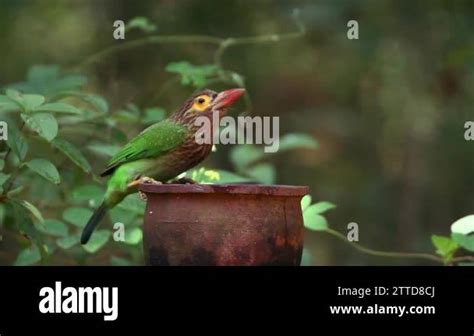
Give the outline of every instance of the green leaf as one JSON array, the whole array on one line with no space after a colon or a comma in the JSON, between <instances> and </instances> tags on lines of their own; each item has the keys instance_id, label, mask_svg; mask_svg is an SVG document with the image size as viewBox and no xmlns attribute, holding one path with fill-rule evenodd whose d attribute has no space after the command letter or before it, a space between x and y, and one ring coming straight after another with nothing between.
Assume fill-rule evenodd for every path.
<instances>
[{"instance_id":1,"label":"green leaf","mask_svg":"<svg viewBox=\"0 0 474 336\"><path fill-rule=\"evenodd\" d=\"M61 91L56 97L55 95L55 100L59 100L72 97L79 99L81 101L86 103L92 107L97 111L101 113L107 113L109 108L106 100L101 96L96 94L86 93L79 91ZM77 110L75 112L83 114L88 110L83 110L79 109L72 105L65 103L69 106ZM68 107L68 113L74 113ZM58 109L57 107L54 109ZM60 109L63 110L63 108Z\"/></svg>"},{"instance_id":2,"label":"green leaf","mask_svg":"<svg viewBox=\"0 0 474 336\"><path fill-rule=\"evenodd\" d=\"M7 201L13 206L14 215L14 219L17 226L18 230L27 236L36 243L41 253L43 243L42 240L42 234L38 230L36 224L35 226L31 218L29 212L25 211L25 207L21 200L10 198Z\"/></svg>"},{"instance_id":3,"label":"green leaf","mask_svg":"<svg viewBox=\"0 0 474 336\"><path fill-rule=\"evenodd\" d=\"M43 82L49 82L55 80L59 75L59 65L34 65L28 70L27 79L30 83L35 83L39 84Z\"/></svg>"},{"instance_id":4,"label":"green leaf","mask_svg":"<svg viewBox=\"0 0 474 336\"><path fill-rule=\"evenodd\" d=\"M80 228L83 228L86 224L93 213L90 209L76 207L72 207L67 209L63 212L63 219L68 222Z\"/></svg>"},{"instance_id":5,"label":"green leaf","mask_svg":"<svg viewBox=\"0 0 474 336\"><path fill-rule=\"evenodd\" d=\"M115 113L114 112L113 119L117 121L117 122L128 123L135 123L139 121L140 121L140 119L139 115L130 112L128 111L122 110Z\"/></svg>"},{"instance_id":6,"label":"green leaf","mask_svg":"<svg viewBox=\"0 0 474 336\"><path fill-rule=\"evenodd\" d=\"M310 206L312 199L311 195L308 194L303 197L301 201L301 205L302 211L304 211Z\"/></svg>"},{"instance_id":7,"label":"green leaf","mask_svg":"<svg viewBox=\"0 0 474 336\"><path fill-rule=\"evenodd\" d=\"M55 184L59 184L60 182L60 176L55 166L50 162L44 159L33 159L33 160L26 162L26 166L31 170L35 172L49 181Z\"/></svg>"},{"instance_id":8,"label":"green leaf","mask_svg":"<svg viewBox=\"0 0 474 336\"><path fill-rule=\"evenodd\" d=\"M44 222L44 219L40 211L31 203L25 200L18 200L19 204L29 211L33 217L34 218L39 222L42 223Z\"/></svg>"},{"instance_id":9,"label":"green leaf","mask_svg":"<svg viewBox=\"0 0 474 336\"><path fill-rule=\"evenodd\" d=\"M74 90L78 89L87 82L87 78L84 76L76 74L70 74L62 75L60 74L58 65L35 65L28 70L27 81L11 85L10 87L28 93L39 93L43 95L48 96L64 91Z\"/></svg>"},{"instance_id":10,"label":"green leaf","mask_svg":"<svg viewBox=\"0 0 474 336\"><path fill-rule=\"evenodd\" d=\"M10 176L10 174L5 174L0 172L0 186L1 186L7 181Z\"/></svg>"},{"instance_id":11,"label":"green leaf","mask_svg":"<svg viewBox=\"0 0 474 336\"><path fill-rule=\"evenodd\" d=\"M68 249L78 244L80 240L79 236L75 235L76 236L70 236L62 238L56 240L57 245L61 248L64 249Z\"/></svg>"},{"instance_id":12,"label":"green leaf","mask_svg":"<svg viewBox=\"0 0 474 336\"><path fill-rule=\"evenodd\" d=\"M137 217L136 213L120 207L121 206L116 206L109 211L109 215L112 222L113 223L123 223L127 225L133 224Z\"/></svg>"},{"instance_id":13,"label":"green leaf","mask_svg":"<svg viewBox=\"0 0 474 336\"><path fill-rule=\"evenodd\" d=\"M312 208L315 213L320 214L321 214L336 207L337 206L330 202L322 201L324 202L319 202L310 206L310 208Z\"/></svg>"},{"instance_id":14,"label":"green leaf","mask_svg":"<svg viewBox=\"0 0 474 336\"><path fill-rule=\"evenodd\" d=\"M110 262L112 266L132 266L133 264L133 262L127 259L114 256L112 256Z\"/></svg>"},{"instance_id":15,"label":"green leaf","mask_svg":"<svg viewBox=\"0 0 474 336\"><path fill-rule=\"evenodd\" d=\"M54 103L50 103L39 106L34 109L34 111L39 112L53 112L64 113L77 114L81 114L81 110L72 105L62 102L56 102Z\"/></svg>"},{"instance_id":16,"label":"green leaf","mask_svg":"<svg viewBox=\"0 0 474 336\"><path fill-rule=\"evenodd\" d=\"M26 108L24 104L23 97L22 97L20 92L16 90L12 89L7 89L6 92L5 91L7 97L16 104L23 110L26 110Z\"/></svg>"},{"instance_id":17,"label":"green leaf","mask_svg":"<svg viewBox=\"0 0 474 336\"><path fill-rule=\"evenodd\" d=\"M0 171L4 169L5 163L6 162L2 159L0 159Z\"/></svg>"},{"instance_id":18,"label":"green leaf","mask_svg":"<svg viewBox=\"0 0 474 336\"><path fill-rule=\"evenodd\" d=\"M26 139L23 135L20 130L14 127L9 127L9 132L7 141L7 144L17 156L18 157L21 162L25 159L28 149L28 144Z\"/></svg>"},{"instance_id":19,"label":"green leaf","mask_svg":"<svg viewBox=\"0 0 474 336\"><path fill-rule=\"evenodd\" d=\"M35 113L28 115L22 114L22 117L25 121L28 127L36 132L42 137L48 141L52 141L56 136L58 132L58 124L56 120L52 114L46 113Z\"/></svg>"},{"instance_id":20,"label":"green leaf","mask_svg":"<svg viewBox=\"0 0 474 336\"><path fill-rule=\"evenodd\" d=\"M29 110L30 111L36 108L41 105L45 102L45 97L41 95L33 94L24 94L23 97L24 103L28 111Z\"/></svg>"},{"instance_id":21,"label":"green leaf","mask_svg":"<svg viewBox=\"0 0 474 336\"><path fill-rule=\"evenodd\" d=\"M166 66L165 70L171 73L175 73L181 75L181 83L184 85L192 85L195 87L201 87L205 86L210 78L218 75L219 68L215 65L211 64L207 65L203 65L197 66L185 61L170 63Z\"/></svg>"},{"instance_id":22,"label":"green leaf","mask_svg":"<svg viewBox=\"0 0 474 336\"><path fill-rule=\"evenodd\" d=\"M252 145L242 145L238 146L234 146L230 154L230 159L238 171L243 171L249 166L257 161L263 157L264 153L262 150Z\"/></svg>"},{"instance_id":23,"label":"green leaf","mask_svg":"<svg viewBox=\"0 0 474 336\"><path fill-rule=\"evenodd\" d=\"M20 108L19 104L14 101L8 97L4 95L0 95L0 112L9 112L18 110Z\"/></svg>"},{"instance_id":24,"label":"green leaf","mask_svg":"<svg viewBox=\"0 0 474 336\"><path fill-rule=\"evenodd\" d=\"M92 144L87 147L87 148L92 151L99 154L107 156L112 156L116 154L120 149L120 147L118 146L102 144Z\"/></svg>"},{"instance_id":25,"label":"green leaf","mask_svg":"<svg viewBox=\"0 0 474 336\"><path fill-rule=\"evenodd\" d=\"M308 206L303 213L304 226L311 230L318 231L322 231L328 228L327 220L320 214L326 211L335 207L332 203L326 202L320 202L315 204Z\"/></svg>"},{"instance_id":26,"label":"green leaf","mask_svg":"<svg viewBox=\"0 0 474 336\"><path fill-rule=\"evenodd\" d=\"M25 187L24 185L21 185L11 190L7 193L8 198L13 198L21 193Z\"/></svg>"},{"instance_id":27,"label":"green leaf","mask_svg":"<svg viewBox=\"0 0 474 336\"><path fill-rule=\"evenodd\" d=\"M19 101L22 101L21 93L18 91L14 89L6 89L5 93L8 98L15 102L19 103Z\"/></svg>"},{"instance_id":28,"label":"green leaf","mask_svg":"<svg viewBox=\"0 0 474 336\"><path fill-rule=\"evenodd\" d=\"M142 229L140 228L133 228L125 231L125 241L124 241L126 244L133 245L139 244L142 240L143 236Z\"/></svg>"},{"instance_id":29,"label":"green leaf","mask_svg":"<svg viewBox=\"0 0 474 336\"><path fill-rule=\"evenodd\" d=\"M453 233L457 233L467 235L471 233L474 233L474 215L468 215L454 222L451 226L451 232Z\"/></svg>"},{"instance_id":30,"label":"green leaf","mask_svg":"<svg viewBox=\"0 0 474 336\"><path fill-rule=\"evenodd\" d=\"M59 237L67 237L68 235L68 229L66 224L61 221L54 219L47 219L43 221L43 226L39 227L38 226L39 232L40 231L46 234Z\"/></svg>"},{"instance_id":31,"label":"green leaf","mask_svg":"<svg viewBox=\"0 0 474 336\"><path fill-rule=\"evenodd\" d=\"M436 235L432 235L431 238L433 244L436 248L436 253L444 258L446 262L449 262L452 258L455 252L459 249L459 245L455 242L449 237L442 236Z\"/></svg>"},{"instance_id":32,"label":"green leaf","mask_svg":"<svg viewBox=\"0 0 474 336\"><path fill-rule=\"evenodd\" d=\"M55 139L52 143L54 147L58 149L63 153L74 163L79 167L86 173L90 173L92 169L89 163L82 153L75 146L69 142L65 140L61 139Z\"/></svg>"},{"instance_id":33,"label":"green leaf","mask_svg":"<svg viewBox=\"0 0 474 336\"><path fill-rule=\"evenodd\" d=\"M106 113L110 110L109 109L108 103L102 96L94 94L86 94L81 96L82 99L90 104L96 108L99 112Z\"/></svg>"},{"instance_id":34,"label":"green leaf","mask_svg":"<svg viewBox=\"0 0 474 336\"><path fill-rule=\"evenodd\" d=\"M474 235L466 235L461 233L457 233L453 232L451 235L452 240L461 246L465 249L471 252L474 252Z\"/></svg>"},{"instance_id":35,"label":"green leaf","mask_svg":"<svg viewBox=\"0 0 474 336\"><path fill-rule=\"evenodd\" d=\"M280 151L290 150L300 148L314 149L318 148L318 142L312 137L306 134L293 133L295 134L288 134L284 136L280 139L279 146Z\"/></svg>"},{"instance_id":36,"label":"green leaf","mask_svg":"<svg viewBox=\"0 0 474 336\"><path fill-rule=\"evenodd\" d=\"M106 230L97 230L92 234L91 238L87 244L81 246L89 253L94 253L98 251L100 249L107 243L109 239L111 234L110 231Z\"/></svg>"},{"instance_id":37,"label":"green leaf","mask_svg":"<svg viewBox=\"0 0 474 336\"><path fill-rule=\"evenodd\" d=\"M142 123L146 124L150 124L155 123L164 119L166 115L166 111L162 108L155 107L157 108L149 108L145 109L145 115L143 119L142 118Z\"/></svg>"},{"instance_id":38,"label":"green leaf","mask_svg":"<svg viewBox=\"0 0 474 336\"><path fill-rule=\"evenodd\" d=\"M129 102L126 106L126 109L134 114L138 115L142 112L140 112L140 109L136 104L130 103Z\"/></svg>"},{"instance_id":39,"label":"green leaf","mask_svg":"<svg viewBox=\"0 0 474 336\"><path fill-rule=\"evenodd\" d=\"M35 94L23 94L15 90L11 89L6 89L6 96L16 103L26 112L28 112L39 106L45 102L45 97L41 95Z\"/></svg>"},{"instance_id":40,"label":"green leaf","mask_svg":"<svg viewBox=\"0 0 474 336\"><path fill-rule=\"evenodd\" d=\"M251 167L247 169L247 175L255 179L259 182L265 184L273 184L275 181L276 174L275 169L271 164L263 163Z\"/></svg>"},{"instance_id":41,"label":"green leaf","mask_svg":"<svg viewBox=\"0 0 474 336\"><path fill-rule=\"evenodd\" d=\"M12 104L16 103L11 99L11 98L5 95L0 95L0 106Z\"/></svg>"},{"instance_id":42,"label":"green leaf","mask_svg":"<svg viewBox=\"0 0 474 336\"><path fill-rule=\"evenodd\" d=\"M144 17L134 17L130 21L129 20L125 26L125 31L129 31L133 29L137 29L141 30L145 32L152 32L156 30L156 25L151 22L148 18Z\"/></svg>"},{"instance_id":43,"label":"green leaf","mask_svg":"<svg viewBox=\"0 0 474 336\"><path fill-rule=\"evenodd\" d=\"M315 231L324 231L328 229L328 225L327 221L323 216L316 214L311 211L306 211L304 214L304 226L308 229Z\"/></svg>"},{"instance_id":44,"label":"green leaf","mask_svg":"<svg viewBox=\"0 0 474 336\"><path fill-rule=\"evenodd\" d=\"M85 185L77 187L73 190L71 195L72 201L76 203L83 202L88 202L90 206L97 207L102 200L104 195L103 189L98 186L94 185Z\"/></svg>"},{"instance_id":45,"label":"green leaf","mask_svg":"<svg viewBox=\"0 0 474 336\"><path fill-rule=\"evenodd\" d=\"M137 195L139 194L133 194L128 196L117 206L120 208L128 211L137 215L143 215L145 210L145 202Z\"/></svg>"},{"instance_id":46,"label":"green leaf","mask_svg":"<svg viewBox=\"0 0 474 336\"><path fill-rule=\"evenodd\" d=\"M33 245L29 248L27 248L21 251L19 255L17 257L14 263L15 266L25 266L34 264L40 261L41 259L41 255L39 249L36 245Z\"/></svg>"},{"instance_id":47,"label":"green leaf","mask_svg":"<svg viewBox=\"0 0 474 336\"><path fill-rule=\"evenodd\" d=\"M6 205L4 204L0 204L0 228L2 228L3 227L5 222L4 219L5 221L6 209Z\"/></svg>"}]
</instances>

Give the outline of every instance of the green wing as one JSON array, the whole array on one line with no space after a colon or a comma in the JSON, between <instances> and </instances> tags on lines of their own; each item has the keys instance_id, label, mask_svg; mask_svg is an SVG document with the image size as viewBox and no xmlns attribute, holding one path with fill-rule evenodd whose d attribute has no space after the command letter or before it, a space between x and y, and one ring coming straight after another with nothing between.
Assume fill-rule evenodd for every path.
<instances>
[{"instance_id":1,"label":"green wing","mask_svg":"<svg viewBox=\"0 0 474 336\"><path fill-rule=\"evenodd\" d=\"M188 129L184 126L168 120L164 120L147 128L135 137L116 154L113 157L109 162L106 168L101 174L102 177L110 174L120 165L138 160L149 158L156 158L177 147L184 142Z\"/></svg>"}]
</instances>

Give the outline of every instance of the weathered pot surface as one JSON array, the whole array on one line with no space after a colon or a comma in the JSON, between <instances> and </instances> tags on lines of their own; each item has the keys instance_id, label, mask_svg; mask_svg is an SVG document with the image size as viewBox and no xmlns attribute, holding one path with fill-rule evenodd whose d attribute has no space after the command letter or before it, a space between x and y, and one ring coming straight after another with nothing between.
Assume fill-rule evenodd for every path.
<instances>
[{"instance_id":1,"label":"weathered pot surface","mask_svg":"<svg viewBox=\"0 0 474 336\"><path fill-rule=\"evenodd\" d=\"M144 243L145 259L148 265L300 265L303 243L303 222L300 201L303 196L309 192L309 188L304 186L238 184L216 185L186 184L165 184L161 185L141 184L139 189L147 195L147 203L144 221Z\"/></svg>"}]
</instances>

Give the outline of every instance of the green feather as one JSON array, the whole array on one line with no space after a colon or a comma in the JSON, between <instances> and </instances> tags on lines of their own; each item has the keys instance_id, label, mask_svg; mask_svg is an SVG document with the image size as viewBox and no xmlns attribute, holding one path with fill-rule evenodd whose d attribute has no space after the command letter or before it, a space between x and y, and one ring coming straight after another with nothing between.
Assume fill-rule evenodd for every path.
<instances>
[{"instance_id":1,"label":"green feather","mask_svg":"<svg viewBox=\"0 0 474 336\"><path fill-rule=\"evenodd\" d=\"M189 131L186 127L171 120L164 120L147 128L134 138L119 151L109 162L101 177L114 173L107 184L107 188L102 205L96 211L90 219L83 231L81 238L81 243L86 244L95 228L106 213L106 211L122 201L124 197L137 190L128 187L129 183L133 181L136 177L141 175L152 169L159 171L163 168L162 161L166 159L166 154L174 149L178 148L185 140Z\"/></svg>"},{"instance_id":2,"label":"green feather","mask_svg":"<svg viewBox=\"0 0 474 336\"><path fill-rule=\"evenodd\" d=\"M121 149L109 162L101 176L105 176L111 174L118 166L135 161L150 158L156 158L181 145L184 141L189 131L186 127L170 120L164 120L149 127L140 133Z\"/></svg>"}]
</instances>

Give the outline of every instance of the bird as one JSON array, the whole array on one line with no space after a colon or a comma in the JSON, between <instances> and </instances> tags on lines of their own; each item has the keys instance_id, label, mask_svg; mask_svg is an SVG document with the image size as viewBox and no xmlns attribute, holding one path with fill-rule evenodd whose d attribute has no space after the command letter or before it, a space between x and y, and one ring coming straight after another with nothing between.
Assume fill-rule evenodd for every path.
<instances>
[{"instance_id":1,"label":"bird","mask_svg":"<svg viewBox=\"0 0 474 336\"><path fill-rule=\"evenodd\" d=\"M123 200L127 195L137 192L139 183L159 183L166 182L174 178L203 161L210 154L213 145L212 140L205 142L196 141L196 135L202 128L196 121L198 117L209 118L212 122L214 114L217 114L219 119L225 115L228 108L234 104L246 91L241 87L218 92L207 89L195 94L185 101L183 105L167 118L146 128L118 151L110 160L100 176L110 176L102 203L93 213L82 231L81 244L87 244L94 230L108 211Z\"/></svg>"}]
</instances>

